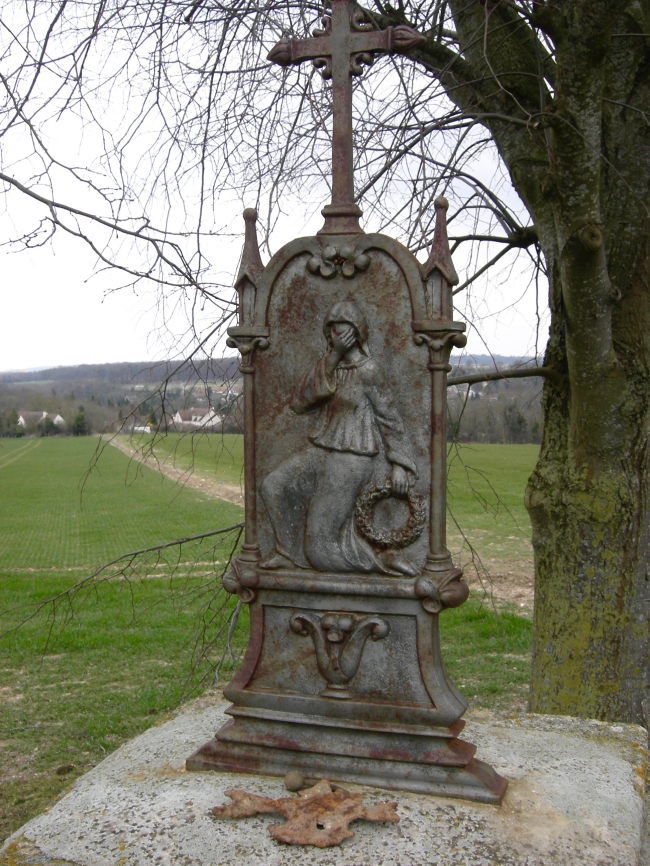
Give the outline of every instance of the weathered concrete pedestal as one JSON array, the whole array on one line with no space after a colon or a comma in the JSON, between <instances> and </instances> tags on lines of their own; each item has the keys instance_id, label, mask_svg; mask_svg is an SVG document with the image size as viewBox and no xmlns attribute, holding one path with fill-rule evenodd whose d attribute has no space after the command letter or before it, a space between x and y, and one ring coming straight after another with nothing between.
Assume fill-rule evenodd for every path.
<instances>
[{"instance_id":1,"label":"weathered concrete pedestal","mask_svg":"<svg viewBox=\"0 0 650 866\"><path fill-rule=\"evenodd\" d=\"M459 739L466 702L447 677L440 653L437 615L425 611L416 593L416 579L277 571L260 572L256 598L250 605L251 633L260 639L250 641L243 664L224 693L234 704L226 711L232 718L213 739L187 759L188 770L216 770L283 775L297 769L305 776L499 804L508 783L489 766L473 757L477 747Z\"/></svg>"},{"instance_id":2,"label":"weathered concrete pedestal","mask_svg":"<svg viewBox=\"0 0 650 866\"><path fill-rule=\"evenodd\" d=\"M382 825L359 821L350 825L356 836L335 849L295 848L274 841L265 828L276 820L273 814L239 820L214 820L208 810L228 801L224 790L235 787L271 797L288 796L280 779L267 776L224 773L187 773L184 760L224 721L225 703L212 697L187 706L172 720L154 728L122 747L73 784L66 796L15 834L0 852L0 866L293 866L431 866L648 866L649 861L640 860L644 773L646 765L646 733L641 727L526 714L500 716L485 712L467 713L467 732L488 761L511 782L500 806L405 792L387 793L375 788L359 789L368 805L389 799L397 801L398 824Z\"/></svg>"}]
</instances>

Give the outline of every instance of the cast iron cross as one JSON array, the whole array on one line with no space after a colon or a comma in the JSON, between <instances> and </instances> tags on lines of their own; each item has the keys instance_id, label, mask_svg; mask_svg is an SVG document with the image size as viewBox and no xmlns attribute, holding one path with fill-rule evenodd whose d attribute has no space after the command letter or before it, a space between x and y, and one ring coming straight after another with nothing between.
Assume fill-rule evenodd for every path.
<instances>
[{"instance_id":1,"label":"cast iron cross","mask_svg":"<svg viewBox=\"0 0 650 866\"><path fill-rule=\"evenodd\" d=\"M364 12L351 0L330 0L331 15L321 19L325 29L314 30L312 39L283 39L275 45L268 55L268 59L284 67L311 60L316 68L320 69L324 79L333 79L332 190L332 203L324 208L325 224L320 234L338 234L357 233L361 231L358 221L361 211L354 203L352 130L352 76L362 75L362 64L371 65L375 54L405 53L426 41L426 37L405 25L375 31L373 24L366 21Z\"/></svg>"}]
</instances>

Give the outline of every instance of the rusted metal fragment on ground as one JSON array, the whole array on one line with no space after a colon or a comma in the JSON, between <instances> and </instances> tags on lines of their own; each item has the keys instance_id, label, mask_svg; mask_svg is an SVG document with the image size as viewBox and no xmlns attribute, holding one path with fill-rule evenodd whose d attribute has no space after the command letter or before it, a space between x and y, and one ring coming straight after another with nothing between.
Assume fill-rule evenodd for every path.
<instances>
[{"instance_id":1,"label":"rusted metal fragment on ground","mask_svg":"<svg viewBox=\"0 0 650 866\"><path fill-rule=\"evenodd\" d=\"M298 797L276 799L255 795L239 789L229 789L225 793L233 802L229 805L214 807L211 813L218 818L235 818L248 817L263 813L278 813L287 819L286 824L270 824L267 829L275 840L300 846L308 844L321 848L331 847L340 844L344 839L353 837L354 833L349 828L350 822L361 819L376 822L400 822L395 810L397 803L380 803L374 806L365 806L361 794L352 794L339 787L333 790L327 779L322 779L313 787L300 792Z\"/></svg>"}]
</instances>

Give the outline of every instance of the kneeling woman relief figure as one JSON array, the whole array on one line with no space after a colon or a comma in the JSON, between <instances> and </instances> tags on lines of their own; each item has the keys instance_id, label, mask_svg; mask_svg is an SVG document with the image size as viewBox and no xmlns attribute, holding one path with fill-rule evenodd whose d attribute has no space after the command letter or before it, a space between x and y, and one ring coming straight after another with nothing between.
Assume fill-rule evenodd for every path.
<instances>
[{"instance_id":1,"label":"kneeling woman relief figure","mask_svg":"<svg viewBox=\"0 0 650 866\"><path fill-rule=\"evenodd\" d=\"M372 573L415 576L420 571L399 551L420 536L424 523L424 509L412 487L418 476L413 451L390 388L377 360L371 356L368 344L368 326L364 316L352 297L334 304L326 316L323 327L329 351L301 378L289 405L295 414L318 413L310 447L284 461L262 481L261 493L275 537L275 549L259 565L267 569L300 567L335 573ZM411 509L410 530L393 543L389 536L374 538L368 531L370 542L360 531L359 505L365 494L375 499L390 496L408 500ZM369 484L377 475L378 462L390 465L390 477L370 491Z\"/></svg>"}]
</instances>

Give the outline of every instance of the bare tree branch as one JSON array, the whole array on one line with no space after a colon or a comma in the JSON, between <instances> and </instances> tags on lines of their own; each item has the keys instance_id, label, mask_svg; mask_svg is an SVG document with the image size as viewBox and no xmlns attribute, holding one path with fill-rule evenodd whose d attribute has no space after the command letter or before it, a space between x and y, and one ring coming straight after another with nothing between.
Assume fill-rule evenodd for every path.
<instances>
[{"instance_id":1,"label":"bare tree branch","mask_svg":"<svg viewBox=\"0 0 650 866\"><path fill-rule=\"evenodd\" d=\"M549 367L541 366L539 367L517 368L502 368L498 370L486 372L448 377L447 382L447 387L463 384L469 385L483 382L504 380L518 378L539 377L548 379L558 387L563 383L564 379L557 371Z\"/></svg>"}]
</instances>

